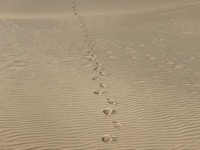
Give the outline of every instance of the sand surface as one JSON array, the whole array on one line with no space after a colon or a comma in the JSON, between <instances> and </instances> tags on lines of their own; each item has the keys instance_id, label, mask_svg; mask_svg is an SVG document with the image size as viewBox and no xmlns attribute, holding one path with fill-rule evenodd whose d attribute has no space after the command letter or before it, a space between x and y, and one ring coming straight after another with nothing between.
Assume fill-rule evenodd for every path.
<instances>
[{"instance_id":1,"label":"sand surface","mask_svg":"<svg viewBox=\"0 0 200 150\"><path fill-rule=\"evenodd\" d=\"M200 0L194 0L59 0L17 0L0 0L0 7L0 142L0 150L200 150Z\"/></svg>"}]
</instances>

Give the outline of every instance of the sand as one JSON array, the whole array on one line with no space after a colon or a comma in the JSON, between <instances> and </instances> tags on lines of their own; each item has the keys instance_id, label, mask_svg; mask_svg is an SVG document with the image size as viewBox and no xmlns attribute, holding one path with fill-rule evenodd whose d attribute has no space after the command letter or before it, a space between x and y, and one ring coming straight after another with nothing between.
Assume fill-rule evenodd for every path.
<instances>
[{"instance_id":1,"label":"sand","mask_svg":"<svg viewBox=\"0 0 200 150\"><path fill-rule=\"evenodd\" d=\"M10 0L2 1L0 3L0 139L0 150L200 150L200 110L199 106L200 92L200 41L200 0L194 0L101 0L47 0L43 1L35 0Z\"/></svg>"}]
</instances>

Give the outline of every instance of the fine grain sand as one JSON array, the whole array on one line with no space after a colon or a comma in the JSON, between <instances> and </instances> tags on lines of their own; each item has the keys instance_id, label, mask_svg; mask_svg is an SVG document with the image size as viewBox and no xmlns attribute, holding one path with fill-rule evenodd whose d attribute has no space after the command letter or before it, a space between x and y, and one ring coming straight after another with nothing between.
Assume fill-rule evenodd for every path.
<instances>
[{"instance_id":1,"label":"fine grain sand","mask_svg":"<svg viewBox=\"0 0 200 150\"><path fill-rule=\"evenodd\" d=\"M0 150L200 150L200 0L54 0L0 0Z\"/></svg>"}]
</instances>

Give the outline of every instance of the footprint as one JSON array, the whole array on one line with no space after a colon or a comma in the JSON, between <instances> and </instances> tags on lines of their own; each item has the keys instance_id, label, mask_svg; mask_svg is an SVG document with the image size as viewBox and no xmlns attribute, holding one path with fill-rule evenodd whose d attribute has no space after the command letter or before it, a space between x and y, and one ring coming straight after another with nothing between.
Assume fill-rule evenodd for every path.
<instances>
[{"instance_id":1,"label":"footprint","mask_svg":"<svg viewBox=\"0 0 200 150\"><path fill-rule=\"evenodd\" d=\"M116 129L121 130L123 127L121 123L117 121L114 121L112 122L114 126Z\"/></svg>"},{"instance_id":2,"label":"footprint","mask_svg":"<svg viewBox=\"0 0 200 150\"><path fill-rule=\"evenodd\" d=\"M96 55L95 54L91 54L91 57L96 58Z\"/></svg>"},{"instance_id":3,"label":"footprint","mask_svg":"<svg viewBox=\"0 0 200 150\"><path fill-rule=\"evenodd\" d=\"M93 70L98 71L100 70L100 67L94 67Z\"/></svg>"},{"instance_id":4,"label":"footprint","mask_svg":"<svg viewBox=\"0 0 200 150\"><path fill-rule=\"evenodd\" d=\"M96 59L92 57L87 60L92 61Z\"/></svg>"},{"instance_id":5,"label":"footprint","mask_svg":"<svg viewBox=\"0 0 200 150\"><path fill-rule=\"evenodd\" d=\"M92 54L91 55L90 57L92 57L88 60L92 61L96 59L96 55Z\"/></svg>"},{"instance_id":6,"label":"footprint","mask_svg":"<svg viewBox=\"0 0 200 150\"><path fill-rule=\"evenodd\" d=\"M108 75L104 72L100 72L98 73L102 76Z\"/></svg>"},{"instance_id":7,"label":"footprint","mask_svg":"<svg viewBox=\"0 0 200 150\"><path fill-rule=\"evenodd\" d=\"M86 52L89 54L93 54L93 52L91 51Z\"/></svg>"},{"instance_id":8,"label":"footprint","mask_svg":"<svg viewBox=\"0 0 200 150\"><path fill-rule=\"evenodd\" d=\"M99 87L104 88L108 87L107 86L106 84L100 83L99 82Z\"/></svg>"},{"instance_id":9,"label":"footprint","mask_svg":"<svg viewBox=\"0 0 200 150\"><path fill-rule=\"evenodd\" d=\"M103 65L100 63L96 63L97 66L101 67Z\"/></svg>"},{"instance_id":10,"label":"footprint","mask_svg":"<svg viewBox=\"0 0 200 150\"><path fill-rule=\"evenodd\" d=\"M106 143L112 142L116 142L118 138L117 136L113 135L103 135L102 137L102 141Z\"/></svg>"},{"instance_id":11,"label":"footprint","mask_svg":"<svg viewBox=\"0 0 200 150\"><path fill-rule=\"evenodd\" d=\"M91 47L92 45L93 44L88 44L88 47Z\"/></svg>"},{"instance_id":12,"label":"footprint","mask_svg":"<svg viewBox=\"0 0 200 150\"><path fill-rule=\"evenodd\" d=\"M101 91L97 90L93 92L95 93L93 94L100 95L107 93L107 91Z\"/></svg>"},{"instance_id":13,"label":"footprint","mask_svg":"<svg viewBox=\"0 0 200 150\"><path fill-rule=\"evenodd\" d=\"M113 105L117 105L118 103L118 102L112 99L108 98L106 100L109 104Z\"/></svg>"},{"instance_id":14,"label":"footprint","mask_svg":"<svg viewBox=\"0 0 200 150\"><path fill-rule=\"evenodd\" d=\"M96 77L92 78L92 80L100 80L100 78L99 77Z\"/></svg>"},{"instance_id":15,"label":"footprint","mask_svg":"<svg viewBox=\"0 0 200 150\"><path fill-rule=\"evenodd\" d=\"M110 108L105 108L103 111L104 114L107 115L116 114L118 112L114 109Z\"/></svg>"}]
</instances>

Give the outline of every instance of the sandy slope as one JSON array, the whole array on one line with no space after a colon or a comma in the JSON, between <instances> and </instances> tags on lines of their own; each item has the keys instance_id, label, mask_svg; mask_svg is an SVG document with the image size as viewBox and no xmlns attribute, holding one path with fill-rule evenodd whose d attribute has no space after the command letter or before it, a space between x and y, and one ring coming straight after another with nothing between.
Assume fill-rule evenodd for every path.
<instances>
[{"instance_id":1,"label":"sandy slope","mask_svg":"<svg viewBox=\"0 0 200 150\"><path fill-rule=\"evenodd\" d=\"M1 14L0 25L0 118L0 150L196 150L200 149L200 111L199 107L200 73L200 54L199 50L200 44L200 23L199 19L200 9L199 0L188 1L184 0L163 1L157 0L106 0L96 1L88 0L56 1L46 0L46 3L39 1L31 1L20 0L17 4L15 0L0 1ZM102 141L103 135L111 135L118 137L117 141L107 143ZM117 112L110 115L103 114L104 108L111 108ZM107 98L114 100L117 104L108 103ZM107 93L98 96L98 91ZM99 76L99 80L92 79ZM106 74L101 76L101 72ZM118 124L113 123L115 120Z\"/></svg>"}]
</instances>

